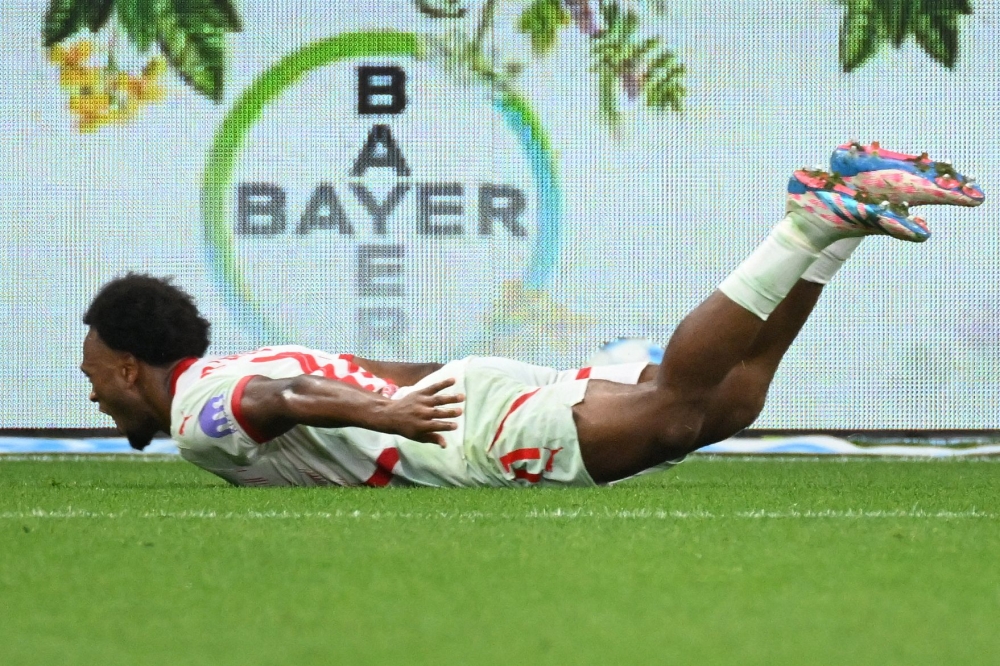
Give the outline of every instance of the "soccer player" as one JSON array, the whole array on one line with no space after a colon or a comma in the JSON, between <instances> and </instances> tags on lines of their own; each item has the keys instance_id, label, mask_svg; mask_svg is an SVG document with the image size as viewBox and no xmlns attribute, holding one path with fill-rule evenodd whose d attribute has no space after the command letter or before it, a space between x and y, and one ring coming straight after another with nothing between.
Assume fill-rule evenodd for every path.
<instances>
[{"instance_id":1,"label":"soccer player","mask_svg":"<svg viewBox=\"0 0 1000 666\"><path fill-rule=\"evenodd\" d=\"M757 419L778 364L816 304L822 289L865 235L882 234L911 242L925 241L930 234L923 220L908 214L907 204L940 203L975 207L985 199L979 186L944 163L851 142L834 151L830 172L818 168L795 171L789 182L785 215L758 248L701 304L684 318L670 339L660 367L635 364L558 371L504 359L472 357L441 365L384 362L290 346L276 346L224 357L204 358L209 328L189 296L166 280L132 273L104 285L82 319L90 328L84 340L82 370L93 384L90 396L139 450L160 431L169 432L187 460L237 485L587 486L608 483L681 461L691 451L734 435Z\"/></svg>"}]
</instances>

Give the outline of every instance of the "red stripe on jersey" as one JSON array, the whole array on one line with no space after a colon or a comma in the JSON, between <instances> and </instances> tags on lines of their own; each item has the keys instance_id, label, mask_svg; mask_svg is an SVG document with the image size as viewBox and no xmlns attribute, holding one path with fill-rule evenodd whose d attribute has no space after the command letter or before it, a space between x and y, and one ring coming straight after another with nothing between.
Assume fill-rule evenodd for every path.
<instances>
[{"instance_id":1,"label":"red stripe on jersey","mask_svg":"<svg viewBox=\"0 0 1000 666\"><path fill-rule=\"evenodd\" d=\"M253 428L247 421L241 404L245 388L248 382L259 375L251 375L242 378L236 385L232 395L231 408L233 415L238 424L251 439L260 444L269 440Z\"/></svg>"},{"instance_id":2,"label":"red stripe on jersey","mask_svg":"<svg viewBox=\"0 0 1000 666\"><path fill-rule=\"evenodd\" d=\"M515 479L522 479L527 481L530 483L536 483L542 479L542 473L535 473L529 472L525 469L521 468L516 468L513 470Z\"/></svg>"},{"instance_id":3,"label":"red stripe on jersey","mask_svg":"<svg viewBox=\"0 0 1000 666\"><path fill-rule=\"evenodd\" d=\"M549 449L550 455L547 464L546 462L545 472L552 472L554 464L554 459L557 453L563 450L563 446L555 449Z\"/></svg>"},{"instance_id":4,"label":"red stripe on jersey","mask_svg":"<svg viewBox=\"0 0 1000 666\"><path fill-rule=\"evenodd\" d=\"M592 367L586 367L578 370L576 377L577 380L589 378L591 373Z\"/></svg>"},{"instance_id":5,"label":"red stripe on jersey","mask_svg":"<svg viewBox=\"0 0 1000 666\"><path fill-rule=\"evenodd\" d=\"M504 427L506 421L514 411L518 408L533 395L539 391L538 387L536 389L528 393L522 395L515 399L501 421L489 447L488 446L487 453L491 450L496 443L500 436Z\"/></svg>"},{"instance_id":6,"label":"red stripe on jersey","mask_svg":"<svg viewBox=\"0 0 1000 666\"><path fill-rule=\"evenodd\" d=\"M252 358L250 362L259 363L288 359L292 359L297 361L304 373L309 374L319 371L325 376L329 378L338 378L332 365L328 365L320 366L318 361L314 356L300 352L281 352L271 356Z\"/></svg>"},{"instance_id":7,"label":"red stripe on jersey","mask_svg":"<svg viewBox=\"0 0 1000 666\"><path fill-rule=\"evenodd\" d=\"M169 396L174 397L176 390L176 385L181 375L195 363L200 359L193 357L189 357L179 361L171 371L169 381Z\"/></svg>"},{"instance_id":8,"label":"red stripe on jersey","mask_svg":"<svg viewBox=\"0 0 1000 666\"><path fill-rule=\"evenodd\" d=\"M376 461L376 470L364 484L373 487L384 487L390 482L393 476L392 470L399 461L399 451L394 447L383 450Z\"/></svg>"},{"instance_id":9,"label":"red stripe on jersey","mask_svg":"<svg viewBox=\"0 0 1000 666\"><path fill-rule=\"evenodd\" d=\"M251 362L260 363L289 359L295 360L306 375L319 372L326 378L339 381L371 391L375 391L381 388L378 383L390 384L365 370L353 362L353 355L340 355L338 359L347 362L347 374L339 375L333 364L321 365L314 355L298 352L281 352L270 356L264 356L251 359ZM359 375L362 379L370 379L375 381L362 383L355 375Z\"/></svg>"},{"instance_id":10,"label":"red stripe on jersey","mask_svg":"<svg viewBox=\"0 0 1000 666\"><path fill-rule=\"evenodd\" d=\"M360 387L362 386L355 377L351 375L347 375L342 377L333 377L327 376L328 378L332 378L342 382L348 384Z\"/></svg>"}]
</instances>

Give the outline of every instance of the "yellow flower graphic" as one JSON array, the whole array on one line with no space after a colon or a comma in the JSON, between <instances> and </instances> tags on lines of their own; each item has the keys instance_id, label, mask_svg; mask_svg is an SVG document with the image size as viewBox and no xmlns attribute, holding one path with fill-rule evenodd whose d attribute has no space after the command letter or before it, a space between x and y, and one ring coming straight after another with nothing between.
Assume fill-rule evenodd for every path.
<instances>
[{"instance_id":1,"label":"yellow flower graphic","mask_svg":"<svg viewBox=\"0 0 1000 666\"><path fill-rule=\"evenodd\" d=\"M167 94L161 79L166 70L165 60L158 55L147 62L138 76L118 69L110 58L107 65L96 66L91 63L96 50L92 41L85 39L69 45L57 45L49 49L49 60L60 67L60 85L69 93L68 108L76 117L79 132L92 132L112 123L123 124L134 118L143 105L162 101Z\"/></svg>"},{"instance_id":2,"label":"yellow flower graphic","mask_svg":"<svg viewBox=\"0 0 1000 666\"><path fill-rule=\"evenodd\" d=\"M501 286L500 297L495 301L491 321L493 327L499 334L498 343L503 350L509 345L518 346L527 340L544 341L547 345L557 349L567 348L585 330L596 322L592 318L574 313L564 306L556 302L547 291L528 288L519 280L507 280Z\"/></svg>"}]
</instances>

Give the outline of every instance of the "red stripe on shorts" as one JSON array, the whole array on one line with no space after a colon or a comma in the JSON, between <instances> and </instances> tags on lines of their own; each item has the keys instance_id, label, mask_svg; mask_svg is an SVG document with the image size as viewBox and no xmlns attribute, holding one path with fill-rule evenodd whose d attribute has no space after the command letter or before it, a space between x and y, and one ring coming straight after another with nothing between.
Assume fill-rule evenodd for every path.
<instances>
[{"instance_id":1,"label":"red stripe on shorts","mask_svg":"<svg viewBox=\"0 0 1000 666\"><path fill-rule=\"evenodd\" d=\"M515 399L501 421L497 429L490 445L487 450L488 453L493 447L499 438L503 430L506 420L510 417L509 416L540 389L536 388L528 393L522 395Z\"/></svg>"},{"instance_id":2,"label":"red stripe on shorts","mask_svg":"<svg viewBox=\"0 0 1000 666\"><path fill-rule=\"evenodd\" d=\"M393 447L383 450L376 461L376 470L364 484L373 487L384 487L390 482L393 476L392 470L399 461L399 450Z\"/></svg>"},{"instance_id":3,"label":"red stripe on shorts","mask_svg":"<svg viewBox=\"0 0 1000 666\"><path fill-rule=\"evenodd\" d=\"M590 367L586 367L578 370L576 377L577 380L586 379L590 377L591 372L592 368Z\"/></svg>"},{"instance_id":4,"label":"red stripe on shorts","mask_svg":"<svg viewBox=\"0 0 1000 666\"><path fill-rule=\"evenodd\" d=\"M537 460L541 458L541 448L525 448L523 449L516 449L503 456L499 459L505 471L509 473L512 463L525 460Z\"/></svg>"},{"instance_id":5,"label":"red stripe on shorts","mask_svg":"<svg viewBox=\"0 0 1000 666\"><path fill-rule=\"evenodd\" d=\"M526 448L522 449L516 449L499 458L505 472L510 472L513 463L528 460L538 460L542 458L541 449L537 448ZM513 474L515 479L522 479L532 483L537 483L542 479L544 473L553 471L555 455L564 449L560 447L555 449L544 449L549 452L548 460L544 468L544 472L532 473L523 468L513 468Z\"/></svg>"}]
</instances>

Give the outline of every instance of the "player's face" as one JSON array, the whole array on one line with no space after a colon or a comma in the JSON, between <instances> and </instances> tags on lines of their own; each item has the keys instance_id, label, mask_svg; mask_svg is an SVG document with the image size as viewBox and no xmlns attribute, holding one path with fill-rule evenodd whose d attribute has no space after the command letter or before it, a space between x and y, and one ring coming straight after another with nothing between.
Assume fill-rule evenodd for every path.
<instances>
[{"instance_id":1,"label":"player's face","mask_svg":"<svg viewBox=\"0 0 1000 666\"><path fill-rule=\"evenodd\" d=\"M147 446L160 428L151 411L147 408L137 387L138 367L136 359L128 353L113 350L102 341L92 328L83 342L83 361L80 367L91 383L90 400L98 404L99 410L112 418L118 430L126 436L131 446L140 450Z\"/></svg>"}]
</instances>

